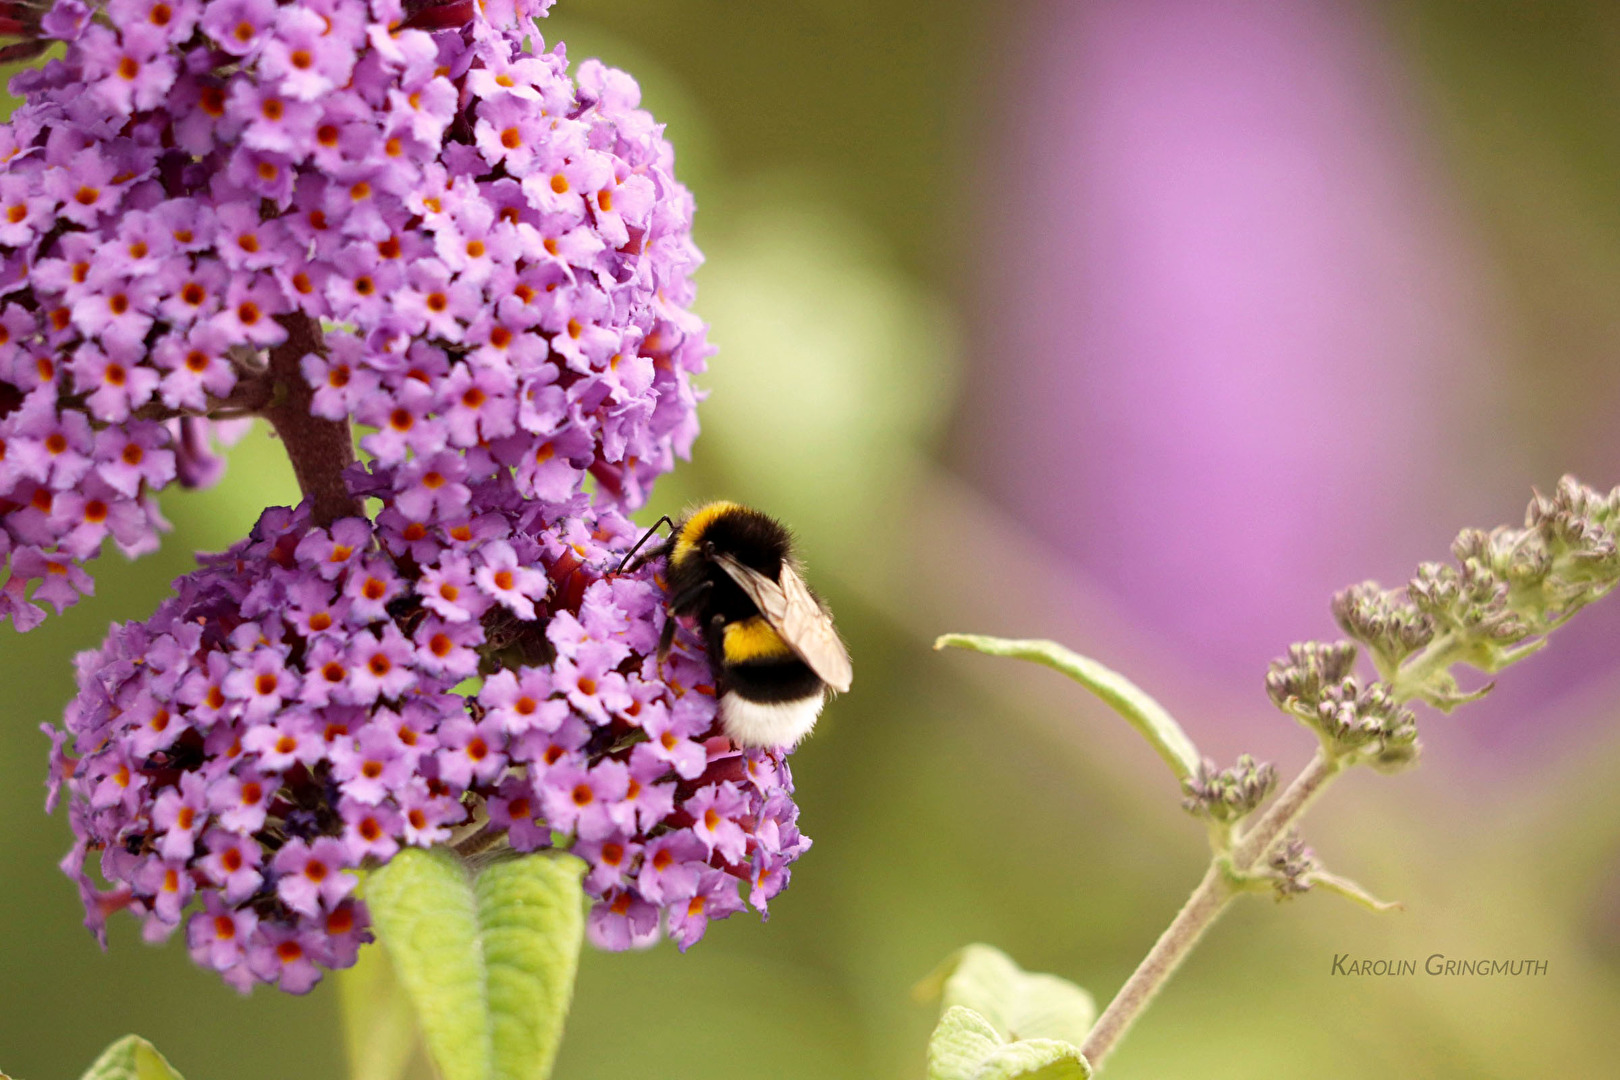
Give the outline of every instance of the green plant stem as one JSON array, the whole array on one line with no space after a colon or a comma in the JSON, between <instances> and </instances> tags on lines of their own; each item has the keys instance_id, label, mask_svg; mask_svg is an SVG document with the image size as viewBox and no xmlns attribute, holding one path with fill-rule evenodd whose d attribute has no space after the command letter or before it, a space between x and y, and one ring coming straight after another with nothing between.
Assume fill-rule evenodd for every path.
<instances>
[{"instance_id":1,"label":"green plant stem","mask_svg":"<svg viewBox=\"0 0 1620 1080\"><path fill-rule=\"evenodd\" d=\"M1241 873L1249 870L1262 859L1341 768L1340 762L1320 748L1311 761L1270 806L1255 825L1244 833L1232 851L1231 858L1233 869Z\"/></svg>"},{"instance_id":2,"label":"green plant stem","mask_svg":"<svg viewBox=\"0 0 1620 1080\"><path fill-rule=\"evenodd\" d=\"M1139 965L1099 1017L1081 1049L1088 1063L1096 1070L1208 929L1238 894L1232 877L1246 873L1266 856L1342 766L1324 750L1320 750L1252 828L1243 834L1229 856L1217 854L1200 883Z\"/></svg>"},{"instance_id":3,"label":"green plant stem","mask_svg":"<svg viewBox=\"0 0 1620 1080\"><path fill-rule=\"evenodd\" d=\"M1236 895L1220 862L1212 862L1202 880L1141 963L1110 1002L1088 1034L1080 1051L1095 1070L1200 939Z\"/></svg>"}]
</instances>

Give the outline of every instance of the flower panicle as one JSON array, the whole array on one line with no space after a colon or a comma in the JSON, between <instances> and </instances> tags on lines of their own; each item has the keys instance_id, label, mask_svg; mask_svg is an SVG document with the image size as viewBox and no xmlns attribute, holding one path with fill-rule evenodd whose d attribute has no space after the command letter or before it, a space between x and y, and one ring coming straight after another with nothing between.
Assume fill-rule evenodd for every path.
<instances>
[{"instance_id":1,"label":"flower panicle","mask_svg":"<svg viewBox=\"0 0 1620 1080\"><path fill-rule=\"evenodd\" d=\"M1523 645L1544 636L1584 605L1607 593L1620 579L1620 553L1615 534L1620 488L1601 494L1566 475L1550 495L1535 495L1528 507L1523 528L1463 529L1452 546L1453 563L1424 563L1402 590L1385 590L1370 581L1337 594L1333 611L1343 631L1369 647L1383 675L1390 678L1405 661L1441 637L1447 652L1489 673L1518 656Z\"/></svg>"},{"instance_id":2,"label":"flower panicle","mask_svg":"<svg viewBox=\"0 0 1620 1080\"><path fill-rule=\"evenodd\" d=\"M471 512L408 539L387 506L375 526L355 517L319 529L302 511L268 510L250 538L176 583L177 594L148 621L115 627L103 647L80 658L80 692L53 738L52 799L65 792L76 842L63 866L79 885L93 931L119 907L139 915L150 941L184 928L193 957L243 990L260 981L303 993L329 968L349 966L369 931L353 871L384 863L403 847L443 844L478 827L519 851L566 850L586 860L591 939L604 948L642 947L667 934L684 949L702 937L708 922L751 905L763 913L810 842L798 833L791 775L782 752L735 749L717 728L713 676L696 636L683 630L662 660L663 596L650 567L615 573L637 530L615 511L588 509L582 496L558 518L495 484L473 489ZM386 467L370 482L387 489Z\"/></svg>"},{"instance_id":3,"label":"flower panicle","mask_svg":"<svg viewBox=\"0 0 1620 1080\"><path fill-rule=\"evenodd\" d=\"M704 324L689 311L700 254L691 241L692 196L673 176L673 152L628 75L587 60L571 74L561 46L547 51L532 23L551 0L330 0L314 7L291 0L44 0L0 6L0 31L64 45L64 55L14 81L24 100L0 131L0 617L26 630L94 588L83 566L111 539L129 556L152 550L164 525L153 497L166 486L216 480L210 425L262 414L280 430L300 475L325 481L325 517L340 517L348 424L366 429L361 448L394 471L401 513L423 522L432 505L457 499L468 481L500 475L527 498L561 505L590 478L602 501L633 509L696 437L692 378L709 354ZM324 425L330 461L312 460L298 433Z\"/></svg>"},{"instance_id":4,"label":"flower panicle","mask_svg":"<svg viewBox=\"0 0 1620 1080\"><path fill-rule=\"evenodd\" d=\"M1464 691L1451 669L1461 663L1490 675L1541 647L1552 630L1620 583L1620 487L1603 494L1566 475L1550 495L1535 494L1528 506L1524 526L1461 530L1452 547L1452 563L1424 562L1403 588L1390 590L1369 581L1347 588L1333 597L1332 614L1351 641L1295 645L1267 674L1267 690L1275 704L1315 729L1335 756L1355 755L1381 768L1398 769L1412 763L1418 751L1415 722L1405 703L1417 699L1447 711L1487 693L1493 684ZM1381 678L1365 684L1353 674L1357 643L1366 648Z\"/></svg>"},{"instance_id":5,"label":"flower panicle","mask_svg":"<svg viewBox=\"0 0 1620 1080\"><path fill-rule=\"evenodd\" d=\"M1375 582L1367 581L1341 591L1333 597L1332 610L1336 621L1345 633L1368 649L1380 671L1391 671L1407 657L1430 643L1437 631L1434 617L1409 598L1382 588Z\"/></svg>"}]
</instances>

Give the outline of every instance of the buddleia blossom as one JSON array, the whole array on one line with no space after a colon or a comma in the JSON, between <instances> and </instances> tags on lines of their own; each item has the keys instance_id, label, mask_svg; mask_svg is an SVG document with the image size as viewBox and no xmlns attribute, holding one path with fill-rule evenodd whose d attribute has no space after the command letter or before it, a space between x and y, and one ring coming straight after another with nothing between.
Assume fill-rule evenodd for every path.
<instances>
[{"instance_id":1,"label":"buddleia blossom","mask_svg":"<svg viewBox=\"0 0 1620 1080\"><path fill-rule=\"evenodd\" d=\"M53 737L52 800L65 790L76 841L63 867L78 881L92 930L119 907L140 915L148 940L161 940L183 926L193 957L243 990L260 981L303 993L328 969L351 965L369 924L353 871L385 862L401 848L500 836L515 850L564 849L585 859L591 939L610 950L646 944L667 933L684 949L702 937L707 923L750 905L763 912L810 841L798 834L790 771L779 754L736 748L718 731L711 669L696 637L683 630L663 662L656 656L665 609L652 569L614 573L636 530L613 509L591 510L579 496L561 508L525 500L495 482L472 485L468 509L420 529L397 512L399 478L381 468L365 488L387 504L374 525L356 517L313 528L305 511L268 510L249 539L185 576L151 620L115 627L102 648L79 657L79 693Z\"/></svg>"},{"instance_id":2,"label":"buddleia blossom","mask_svg":"<svg viewBox=\"0 0 1620 1080\"><path fill-rule=\"evenodd\" d=\"M131 555L155 545L155 490L209 474L203 418L263 413L277 423L354 422L370 428L361 445L415 494L399 511L416 517L456 492L421 493L420 474L501 475L523 497L564 502L592 475L603 500L634 507L696 434L691 376L708 352L702 323L686 309L699 256L690 239L691 197L673 177L673 154L628 76L588 60L571 79L561 45L547 52L530 21L550 0L401 5L397 0L208 0L58 0L41 15L0 22L0 30L66 43L65 55L13 81L26 100L0 130L0 552L9 564L0 610L24 628L91 587L80 565L110 536ZM283 435L302 479L301 440Z\"/></svg>"}]
</instances>

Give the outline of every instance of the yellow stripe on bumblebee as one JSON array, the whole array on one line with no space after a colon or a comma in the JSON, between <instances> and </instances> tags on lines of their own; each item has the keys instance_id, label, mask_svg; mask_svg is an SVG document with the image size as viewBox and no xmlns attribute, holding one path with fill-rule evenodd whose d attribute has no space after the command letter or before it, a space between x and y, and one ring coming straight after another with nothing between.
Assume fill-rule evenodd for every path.
<instances>
[{"instance_id":1,"label":"yellow stripe on bumblebee","mask_svg":"<svg viewBox=\"0 0 1620 1080\"><path fill-rule=\"evenodd\" d=\"M728 664L743 663L764 659L783 658L794 655L792 650L763 617L755 617L726 624L723 629L722 640L723 661Z\"/></svg>"}]
</instances>

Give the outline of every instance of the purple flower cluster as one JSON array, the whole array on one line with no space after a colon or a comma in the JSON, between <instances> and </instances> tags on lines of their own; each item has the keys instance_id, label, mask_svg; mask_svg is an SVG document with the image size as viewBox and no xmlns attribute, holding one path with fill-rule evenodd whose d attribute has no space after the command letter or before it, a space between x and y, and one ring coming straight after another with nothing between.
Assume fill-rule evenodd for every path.
<instances>
[{"instance_id":1,"label":"purple flower cluster","mask_svg":"<svg viewBox=\"0 0 1620 1080\"><path fill-rule=\"evenodd\" d=\"M614 573L636 530L616 510L591 510L578 495L560 512L492 481L473 490L467 507L419 531L400 510L397 479L382 467L362 490L386 502L374 525L356 517L313 528L305 511L268 510L248 539L177 582L177 592L148 622L116 626L103 647L79 658L79 694L53 738L52 801L66 788L77 842L62 865L78 881L92 928L100 935L106 914L124 906L143 916L146 938L161 941L184 922L193 957L245 991L258 980L303 993L328 969L351 965L369 922L350 870L384 863L400 848L504 835L515 850L566 849L586 860L592 941L611 950L651 943L664 931L684 949L702 937L707 923L750 904L762 912L810 841L798 834L789 768L779 753L737 749L718 731L711 669L697 637L683 629L664 661L656 657L666 601L652 569Z\"/></svg>"},{"instance_id":2,"label":"purple flower cluster","mask_svg":"<svg viewBox=\"0 0 1620 1080\"><path fill-rule=\"evenodd\" d=\"M13 80L26 101L0 130L0 559L7 563L0 613L24 629L92 587L81 566L110 534L127 554L150 549L161 522L150 496L171 481L205 478L207 419L274 411L297 379L315 417L370 427L361 444L400 483L397 511L419 521L489 475L526 497L562 505L592 476L602 497L633 507L697 433L690 379L708 353L703 324L687 310L698 253L690 240L691 197L673 177L673 154L628 76L588 60L571 80L562 48L534 54L523 44L551 0L499 0L431 5L390 0L106 0L56 0L32 32L67 43L66 55Z\"/></svg>"},{"instance_id":3,"label":"purple flower cluster","mask_svg":"<svg viewBox=\"0 0 1620 1080\"><path fill-rule=\"evenodd\" d=\"M683 628L660 658L666 598L652 568L617 573L635 530L624 515L696 437L694 374L710 351L692 301L691 196L673 178L673 154L628 76L588 61L570 78L562 49L526 48L547 0L57 0L46 8L0 3L0 33L65 45L65 55L12 83L27 99L0 132L0 611L24 629L91 588L82 566L109 535L131 555L155 544L157 489L213 478L209 425L262 415L278 430L307 498L298 510L268 509L249 538L182 579L151 620L115 627L101 649L79 657L79 693L53 738L51 804L65 791L76 843L64 862L99 936L111 911L131 909L156 941L184 925L193 957L243 990L263 981L297 993L353 959L369 925L353 872L384 863L405 845L569 850L586 861L592 939L605 948L700 939L708 922L750 905L763 912L804 849L783 754L735 748L717 727L713 673L699 639ZM361 425L368 466L352 466L350 425Z\"/></svg>"}]
</instances>

